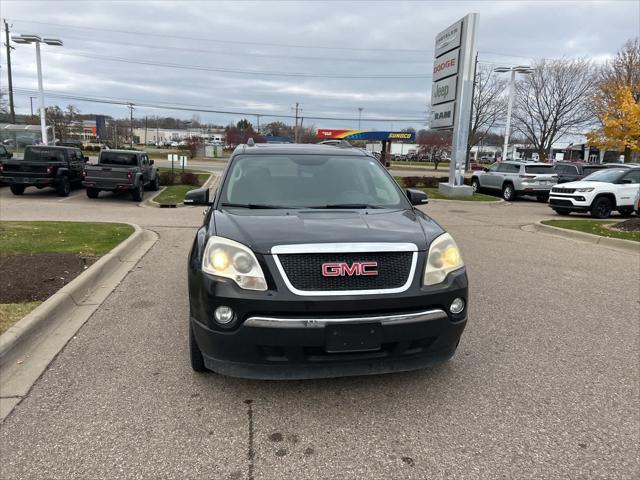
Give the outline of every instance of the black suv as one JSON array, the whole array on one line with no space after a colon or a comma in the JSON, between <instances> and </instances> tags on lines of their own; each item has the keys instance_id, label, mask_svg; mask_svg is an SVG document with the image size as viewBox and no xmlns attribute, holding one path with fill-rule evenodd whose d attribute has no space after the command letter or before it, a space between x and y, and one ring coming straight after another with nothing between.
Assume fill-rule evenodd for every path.
<instances>
[{"instance_id":1,"label":"black suv","mask_svg":"<svg viewBox=\"0 0 640 480\"><path fill-rule=\"evenodd\" d=\"M88 158L83 156L79 148L51 146L27 146L22 159L11 158L0 162L0 183L9 185L13 195L22 195L28 186L34 186L40 189L46 187L53 187L59 196L68 196L72 185L80 185L85 164Z\"/></svg>"},{"instance_id":2,"label":"black suv","mask_svg":"<svg viewBox=\"0 0 640 480\"><path fill-rule=\"evenodd\" d=\"M189 341L192 368L197 371L208 369L227 375L263 379L287 379L340 376L408 370L451 358L466 324L468 292L466 271L455 241L440 225L413 206L427 203L426 193L416 190L402 190L377 159L360 149L322 145L250 145L236 147L212 201L206 188L190 191L184 203L209 206L203 226L198 230L189 256L188 275L190 308Z\"/></svg>"},{"instance_id":3,"label":"black suv","mask_svg":"<svg viewBox=\"0 0 640 480\"><path fill-rule=\"evenodd\" d=\"M607 168L620 168L621 164L610 163L608 164L599 164L576 162L559 162L554 165L554 171L557 175L557 183L564 183L577 181L597 171Z\"/></svg>"}]
</instances>

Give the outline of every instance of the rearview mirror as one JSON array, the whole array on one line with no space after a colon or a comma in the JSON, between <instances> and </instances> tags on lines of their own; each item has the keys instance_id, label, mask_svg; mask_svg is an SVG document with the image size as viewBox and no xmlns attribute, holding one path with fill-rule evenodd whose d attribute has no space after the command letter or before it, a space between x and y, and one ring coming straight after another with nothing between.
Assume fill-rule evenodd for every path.
<instances>
[{"instance_id":1,"label":"rearview mirror","mask_svg":"<svg viewBox=\"0 0 640 480\"><path fill-rule=\"evenodd\" d=\"M183 202L186 205L195 205L193 206L202 205L208 206L212 204L209 200L209 189L205 188L200 188L188 191Z\"/></svg>"},{"instance_id":2,"label":"rearview mirror","mask_svg":"<svg viewBox=\"0 0 640 480\"><path fill-rule=\"evenodd\" d=\"M426 193L421 190L413 189L407 189L406 194L409 200L412 205L422 205L428 203L428 197Z\"/></svg>"}]
</instances>

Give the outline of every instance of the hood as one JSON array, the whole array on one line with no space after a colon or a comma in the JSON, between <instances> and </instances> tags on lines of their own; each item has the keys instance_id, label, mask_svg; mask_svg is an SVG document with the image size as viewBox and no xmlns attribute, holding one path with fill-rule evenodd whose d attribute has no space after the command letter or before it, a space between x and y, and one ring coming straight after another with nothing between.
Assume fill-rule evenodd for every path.
<instances>
[{"instance_id":1,"label":"hood","mask_svg":"<svg viewBox=\"0 0 640 480\"><path fill-rule=\"evenodd\" d=\"M421 250L425 250L432 240L444 232L439 225L421 212L410 210L383 210L333 211L319 210L256 210L231 209L223 211L216 210L212 218L211 234L234 240L248 246L255 252L269 255L272 247L278 245L318 243L380 242L391 243L413 243Z\"/></svg>"},{"instance_id":2,"label":"hood","mask_svg":"<svg viewBox=\"0 0 640 480\"><path fill-rule=\"evenodd\" d=\"M576 188L574 189L581 188L608 188L612 186L612 184L608 182L581 181L576 181L572 182L563 183L556 186L559 188Z\"/></svg>"}]
</instances>

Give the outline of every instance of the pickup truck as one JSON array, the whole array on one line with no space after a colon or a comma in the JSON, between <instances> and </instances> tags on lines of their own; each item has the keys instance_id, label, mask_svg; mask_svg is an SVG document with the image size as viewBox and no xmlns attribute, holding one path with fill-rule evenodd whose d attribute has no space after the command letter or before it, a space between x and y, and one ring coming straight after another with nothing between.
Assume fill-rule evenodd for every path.
<instances>
[{"instance_id":1,"label":"pickup truck","mask_svg":"<svg viewBox=\"0 0 640 480\"><path fill-rule=\"evenodd\" d=\"M159 188L159 176L153 160L149 160L147 153L143 151L133 150L105 150L100 153L98 164L87 164L85 168L83 184L86 188L88 198L97 198L100 191L130 191L133 201L142 201L145 187L157 192Z\"/></svg>"},{"instance_id":2,"label":"pickup truck","mask_svg":"<svg viewBox=\"0 0 640 480\"><path fill-rule=\"evenodd\" d=\"M84 157L78 148L51 146L26 146L23 159L12 158L0 160L0 183L10 186L11 192L15 195L22 195L28 186L34 186L40 189L47 187L53 187L59 196L68 196L73 184L79 185L82 180L82 175L87 157Z\"/></svg>"}]
</instances>

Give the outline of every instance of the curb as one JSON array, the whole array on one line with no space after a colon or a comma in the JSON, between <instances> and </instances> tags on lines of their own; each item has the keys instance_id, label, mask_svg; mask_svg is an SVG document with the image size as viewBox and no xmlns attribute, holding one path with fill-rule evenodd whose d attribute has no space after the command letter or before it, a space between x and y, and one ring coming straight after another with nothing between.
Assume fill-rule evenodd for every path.
<instances>
[{"instance_id":1,"label":"curb","mask_svg":"<svg viewBox=\"0 0 640 480\"><path fill-rule=\"evenodd\" d=\"M168 208L166 207L162 207L160 203L154 201L154 198L158 196L167 187L162 187L158 192L154 192L153 196L141 203L141 206L145 207L160 208ZM213 182L212 179L214 180L220 178L213 173L207 172L202 173L209 173L209 177L205 183L199 188L211 188L217 182ZM174 207L181 208L185 206L182 202L174 205L172 204L164 204L166 205L170 205Z\"/></svg>"},{"instance_id":2,"label":"curb","mask_svg":"<svg viewBox=\"0 0 640 480\"><path fill-rule=\"evenodd\" d=\"M640 242L628 240L606 237L583 232L546 225L539 221L534 224L525 226L536 232L540 231L546 233L570 239L604 246L629 253L640 253Z\"/></svg>"},{"instance_id":3,"label":"curb","mask_svg":"<svg viewBox=\"0 0 640 480\"><path fill-rule=\"evenodd\" d=\"M132 235L70 282L0 336L0 423L21 400L55 357L158 239L157 234L130 223L135 229Z\"/></svg>"},{"instance_id":4,"label":"curb","mask_svg":"<svg viewBox=\"0 0 640 480\"><path fill-rule=\"evenodd\" d=\"M504 199L499 199L488 201L461 200L437 199L429 198L428 201L429 203L434 202L441 202L461 204L465 204L484 205L482 204L490 205L494 205L503 203L507 203Z\"/></svg>"}]
</instances>

